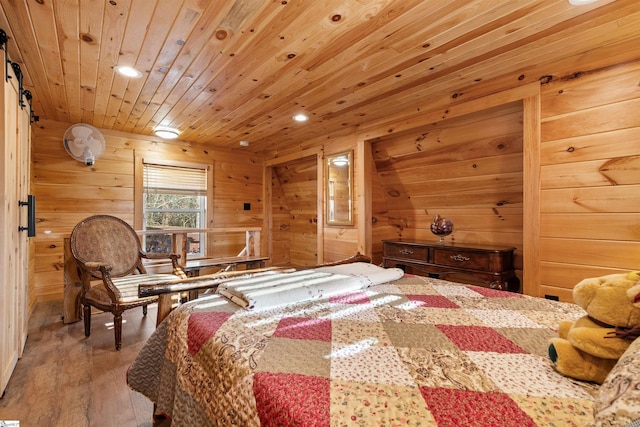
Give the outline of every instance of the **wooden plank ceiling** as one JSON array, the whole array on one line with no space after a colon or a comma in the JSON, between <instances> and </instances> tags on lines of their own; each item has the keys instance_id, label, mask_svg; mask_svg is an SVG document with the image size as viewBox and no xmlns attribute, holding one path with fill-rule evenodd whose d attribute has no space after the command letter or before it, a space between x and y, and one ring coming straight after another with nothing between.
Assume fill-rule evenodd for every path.
<instances>
[{"instance_id":1,"label":"wooden plank ceiling","mask_svg":"<svg viewBox=\"0 0 640 427\"><path fill-rule=\"evenodd\" d=\"M34 111L43 119L74 123L83 122L102 128L150 135L157 124L180 128L180 140L223 148L237 148L240 140L250 141L249 151L264 154L293 149L304 141L380 119L401 109L425 108L433 100L458 96L465 87L588 50L637 34L640 10L637 0L602 0L587 6L571 6L567 0L226 0L0 0L0 27L9 34L8 56L23 67L25 88L32 92ZM127 79L114 72L115 65L131 65L143 72L143 78ZM298 111L308 113L310 121L300 124L291 119ZM616 16L626 19L614 29L609 27Z\"/></svg>"}]
</instances>

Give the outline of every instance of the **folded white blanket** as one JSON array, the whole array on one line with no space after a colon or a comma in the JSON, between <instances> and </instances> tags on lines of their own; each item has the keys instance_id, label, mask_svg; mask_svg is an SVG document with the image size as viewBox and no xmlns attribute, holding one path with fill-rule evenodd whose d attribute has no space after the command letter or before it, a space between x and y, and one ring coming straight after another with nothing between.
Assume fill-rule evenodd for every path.
<instances>
[{"instance_id":1,"label":"folded white blanket","mask_svg":"<svg viewBox=\"0 0 640 427\"><path fill-rule=\"evenodd\" d=\"M356 290L363 288L363 282L357 277L310 270L291 272L263 277L250 278L221 284L217 289L217 293L222 295L244 308L251 309L258 309L310 299L326 298L335 295Z\"/></svg>"},{"instance_id":2,"label":"folded white blanket","mask_svg":"<svg viewBox=\"0 0 640 427\"><path fill-rule=\"evenodd\" d=\"M386 269L367 263L355 263L349 264L319 268L238 280L221 284L217 289L217 293L224 296L244 308L251 309L258 309L310 299L326 298L332 296L361 289L399 279L403 276L404 272L396 268Z\"/></svg>"}]
</instances>

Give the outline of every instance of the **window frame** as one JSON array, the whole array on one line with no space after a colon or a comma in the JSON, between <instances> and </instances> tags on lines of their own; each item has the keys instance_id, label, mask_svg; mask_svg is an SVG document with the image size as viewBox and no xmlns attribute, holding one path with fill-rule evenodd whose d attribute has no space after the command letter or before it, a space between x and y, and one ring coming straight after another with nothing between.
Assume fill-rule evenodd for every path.
<instances>
[{"instance_id":1,"label":"window frame","mask_svg":"<svg viewBox=\"0 0 640 427\"><path fill-rule=\"evenodd\" d=\"M134 174L134 228L139 231L144 231L144 196L145 192L144 183L144 172L145 164L153 164L161 166L181 167L206 170L207 177L206 204L203 208L205 212L204 223L204 228L211 228L213 208L213 164L209 164L161 158L144 153L140 153L135 151ZM211 250L212 242L205 238L205 244L201 246L201 253L192 258L206 257ZM172 251L180 253L180 250L174 246Z\"/></svg>"}]
</instances>

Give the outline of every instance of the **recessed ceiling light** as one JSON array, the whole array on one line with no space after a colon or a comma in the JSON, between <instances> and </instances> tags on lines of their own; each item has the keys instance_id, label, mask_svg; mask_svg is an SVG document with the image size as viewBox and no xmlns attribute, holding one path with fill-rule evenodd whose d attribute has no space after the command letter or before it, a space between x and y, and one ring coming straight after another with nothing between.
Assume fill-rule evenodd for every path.
<instances>
[{"instance_id":1,"label":"recessed ceiling light","mask_svg":"<svg viewBox=\"0 0 640 427\"><path fill-rule=\"evenodd\" d=\"M568 0L571 5L577 5L577 6L581 5L585 5L593 3L598 0Z\"/></svg>"},{"instance_id":2,"label":"recessed ceiling light","mask_svg":"<svg viewBox=\"0 0 640 427\"><path fill-rule=\"evenodd\" d=\"M239 142L240 146L246 147L250 145L249 141L243 140L242 140Z\"/></svg>"},{"instance_id":3,"label":"recessed ceiling light","mask_svg":"<svg viewBox=\"0 0 640 427\"><path fill-rule=\"evenodd\" d=\"M179 130L171 127L165 126L157 126L154 130L155 135L161 138L166 139L175 139L179 136L180 132Z\"/></svg>"},{"instance_id":4,"label":"recessed ceiling light","mask_svg":"<svg viewBox=\"0 0 640 427\"><path fill-rule=\"evenodd\" d=\"M114 67L115 71L120 74L120 75L131 78L138 78L142 77L143 73L138 70L132 67L128 66L118 66Z\"/></svg>"},{"instance_id":5,"label":"recessed ceiling light","mask_svg":"<svg viewBox=\"0 0 640 427\"><path fill-rule=\"evenodd\" d=\"M305 114L300 113L295 115L294 114L293 119L296 121L300 122L304 122L308 120L310 118Z\"/></svg>"}]
</instances>

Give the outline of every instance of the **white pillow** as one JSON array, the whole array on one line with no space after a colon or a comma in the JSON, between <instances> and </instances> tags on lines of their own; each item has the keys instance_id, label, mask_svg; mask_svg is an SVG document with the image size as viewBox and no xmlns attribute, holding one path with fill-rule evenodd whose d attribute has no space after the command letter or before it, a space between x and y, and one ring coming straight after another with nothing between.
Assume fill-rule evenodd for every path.
<instances>
[{"instance_id":1,"label":"white pillow","mask_svg":"<svg viewBox=\"0 0 640 427\"><path fill-rule=\"evenodd\" d=\"M404 271L398 268L385 268L369 263L358 262L354 263L344 264L339 265L314 268L313 270L317 271L354 276L362 279L364 287L372 286L398 280L403 277Z\"/></svg>"}]
</instances>

